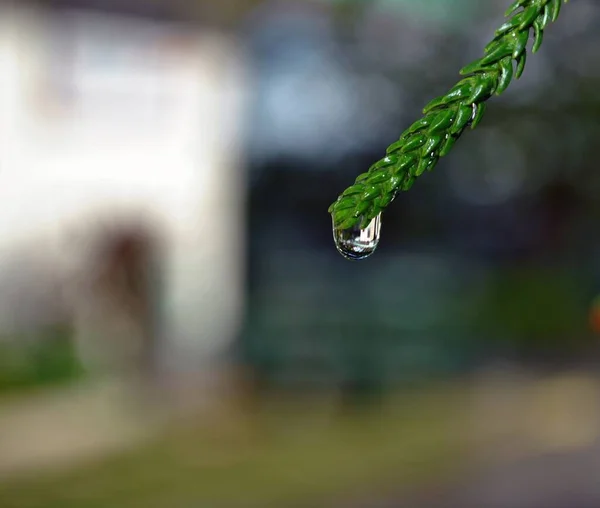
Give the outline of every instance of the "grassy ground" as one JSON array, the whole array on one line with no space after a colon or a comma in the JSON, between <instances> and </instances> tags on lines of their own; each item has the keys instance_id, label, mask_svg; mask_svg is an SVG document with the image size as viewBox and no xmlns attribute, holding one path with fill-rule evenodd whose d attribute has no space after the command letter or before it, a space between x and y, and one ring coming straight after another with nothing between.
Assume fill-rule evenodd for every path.
<instances>
[{"instance_id":1,"label":"grassy ground","mask_svg":"<svg viewBox=\"0 0 600 508\"><path fill-rule=\"evenodd\" d=\"M78 460L69 467L52 462L52 467L22 476L6 476L0 483L0 508L236 508L337 507L358 506L350 501L365 500L360 506L373 506L373 499L395 499L415 489L427 492L432 485L461 478L466 466L479 463L479 467L502 463L510 471L511 464L548 453L576 453L598 442L600 386L597 378L578 371L561 375L499 378L495 374L461 386L434 386L407 394L395 395L367 411L342 412L332 401L299 400L298 396L273 398L249 413L232 406L208 419L188 415L166 426L150 440L126 441L120 450L85 463ZM59 407L53 398L43 412L28 412L27 424L10 434L17 441L21 434L32 452L51 439L64 443L100 440L107 429L116 429L119 419L105 416L110 406L101 399L88 405L91 396L80 392L74 404L87 418L65 419L66 404ZM42 439L32 440L31 421L44 429ZM0 445L7 445L7 429L0 424ZM147 417L141 427L148 428L155 424ZM39 400L32 406L41 408Z\"/></svg>"},{"instance_id":2,"label":"grassy ground","mask_svg":"<svg viewBox=\"0 0 600 508\"><path fill-rule=\"evenodd\" d=\"M383 494L455 471L463 456L464 443L461 437L466 394L462 390L437 389L433 392L394 397L371 411L331 414L331 405L321 409L314 401L304 404L273 401L249 416L231 414L224 420L202 425L192 419L174 425L159 438L133 451L121 453L77 469L53 471L0 483L0 508L182 508L330 506L374 492Z\"/></svg>"}]
</instances>

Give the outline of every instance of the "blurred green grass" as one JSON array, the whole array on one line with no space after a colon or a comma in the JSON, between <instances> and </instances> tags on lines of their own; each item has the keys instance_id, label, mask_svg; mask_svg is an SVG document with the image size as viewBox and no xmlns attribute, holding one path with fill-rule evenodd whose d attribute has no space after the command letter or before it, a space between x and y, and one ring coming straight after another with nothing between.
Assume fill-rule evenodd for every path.
<instances>
[{"instance_id":1,"label":"blurred green grass","mask_svg":"<svg viewBox=\"0 0 600 508\"><path fill-rule=\"evenodd\" d=\"M77 358L73 342L73 330L65 325L46 327L29 334L12 334L6 337L0 335L0 396L13 394L43 386L49 386L69 382L81 377L85 371Z\"/></svg>"},{"instance_id":2,"label":"blurred green grass","mask_svg":"<svg viewBox=\"0 0 600 508\"><path fill-rule=\"evenodd\" d=\"M5 508L116 508L235 507L330 506L358 496L381 495L456 471L464 455L464 441L459 437L464 426L464 391L437 389L410 395L397 395L368 411L363 410L331 414L314 403L271 402L245 420L224 422L217 425L208 425L193 421L178 424L155 441L137 450L121 454L78 469L41 473L0 483L0 507ZM243 432L224 431L231 424Z\"/></svg>"}]
</instances>

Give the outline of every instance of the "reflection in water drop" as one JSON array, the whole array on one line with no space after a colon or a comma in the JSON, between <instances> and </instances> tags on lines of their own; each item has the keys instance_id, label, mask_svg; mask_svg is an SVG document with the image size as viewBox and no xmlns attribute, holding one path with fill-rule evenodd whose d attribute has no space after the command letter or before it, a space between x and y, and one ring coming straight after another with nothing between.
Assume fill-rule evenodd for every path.
<instances>
[{"instance_id":1,"label":"reflection in water drop","mask_svg":"<svg viewBox=\"0 0 600 508\"><path fill-rule=\"evenodd\" d=\"M335 244L337 249L346 259L353 260L360 260L368 257L373 254L377 247L380 239L381 223L381 214L379 214L368 224L366 228L361 229L357 226L344 230L334 228L333 233Z\"/></svg>"}]
</instances>

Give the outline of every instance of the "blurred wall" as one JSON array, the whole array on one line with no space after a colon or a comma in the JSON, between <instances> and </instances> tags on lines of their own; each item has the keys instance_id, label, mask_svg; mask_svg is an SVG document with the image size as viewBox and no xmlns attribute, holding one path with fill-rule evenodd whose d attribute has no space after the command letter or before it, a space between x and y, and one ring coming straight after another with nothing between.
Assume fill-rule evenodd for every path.
<instances>
[{"instance_id":1,"label":"blurred wall","mask_svg":"<svg viewBox=\"0 0 600 508\"><path fill-rule=\"evenodd\" d=\"M62 301L54 316L58 321L66 315L77 323L77 334L99 340L115 331L109 325L118 321L119 306L106 307L85 281L95 271L93 248L122 224L136 223L157 239L162 257L154 269L156 278L164 281L158 310L164 358L176 370L219 356L237 331L242 304L243 241L241 217L242 185L239 126L246 86L243 59L234 42L223 34L195 30L187 26L75 10L57 12L1 7L0 20L0 327L32 326L44 319L51 302ZM16 309L26 316L15 322ZM27 277L36 272L48 274L44 276Z\"/></svg>"}]
</instances>

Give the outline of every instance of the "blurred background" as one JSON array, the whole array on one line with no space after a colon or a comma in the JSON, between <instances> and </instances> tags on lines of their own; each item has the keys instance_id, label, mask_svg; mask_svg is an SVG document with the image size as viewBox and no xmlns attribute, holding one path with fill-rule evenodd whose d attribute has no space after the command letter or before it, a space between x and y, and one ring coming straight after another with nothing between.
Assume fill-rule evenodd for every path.
<instances>
[{"instance_id":1,"label":"blurred background","mask_svg":"<svg viewBox=\"0 0 600 508\"><path fill-rule=\"evenodd\" d=\"M424 104L456 83L458 69L481 54L508 5L506 0L220 0L43 0L0 4L0 507L5 508L159 508L226 507L597 508L600 504L600 181L596 143L600 138L600 7L596 0L569 2L521 79L492 103L481 126L461 140L451 154L384 213L380 250L366 262L344 261L333 245L328 205L418 117Z\"/></svg>"}]
</instances>

